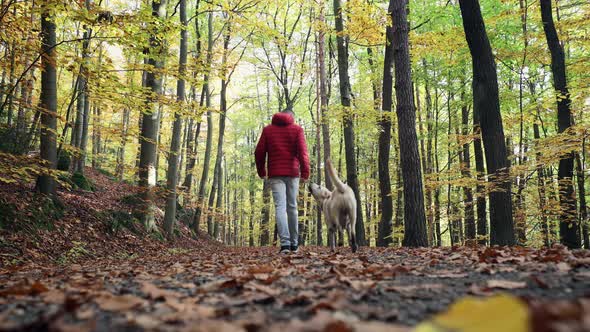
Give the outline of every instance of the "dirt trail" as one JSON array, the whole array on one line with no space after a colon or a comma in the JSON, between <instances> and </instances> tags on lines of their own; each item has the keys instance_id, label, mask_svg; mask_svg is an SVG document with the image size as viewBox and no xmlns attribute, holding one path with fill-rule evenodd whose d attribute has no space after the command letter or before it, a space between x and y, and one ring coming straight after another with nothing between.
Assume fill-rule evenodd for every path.
<instances>
[{"instance_id":1,"label":"dirt trail","mask_svg":"<svg viewBox=\"0 0 590 332\"><path fill-rule=\"evenodd\" d=\"M549 306L561 299L563 304L577 305L590 295L590 253L586 251L570 251L564 248L537 250L517 248L479 248L380 249L363 248L354 256L348 248L340 248L337 254L330 253L326 248L306 247L298 254L278 255L276 248L214 248L202 247L198 249L168 249L139 252L136 258L101 258L63 267L23 266L14 270L6 269L0 270L0 330L64 330L127 331L145 330L228 331L289 331L293 330L324 331L331 324L343 324L344 331L397 327L412 326L443 310L455 300L467 295L485 296L499 292L509 292L529 300L538 299Z\"/></svg>"}]
</instances>

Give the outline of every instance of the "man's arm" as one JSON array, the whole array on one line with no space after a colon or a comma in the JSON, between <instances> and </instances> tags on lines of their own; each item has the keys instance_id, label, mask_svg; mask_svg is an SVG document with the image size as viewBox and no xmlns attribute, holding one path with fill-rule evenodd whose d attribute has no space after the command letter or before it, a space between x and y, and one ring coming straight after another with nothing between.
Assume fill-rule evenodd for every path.
<instances>
[{"instance_id":1,"label":"man's arm","mask_svg":"<svg viewBox=\"0 0 590 332\"><path fill-rule=\"evenodd\" d=\"M265 132L264 128L256 147L255 152L255 159L257 171L259 177L264 178L266 175L266 170L265 163L266 165L267 142Z\"/></svg>"},{"instance_id":2,"label":"man's arm","mask_svg":"<svg viewBox=\"0 0 590 332\"><path fill-rule=\"evenodd\" d=\"M304 132L302 127L299 128L297 139L297 156L300 164L301 178L304 180L308 180L310 173L310 166L308 152Z\"/></svg>"}]
</instances>

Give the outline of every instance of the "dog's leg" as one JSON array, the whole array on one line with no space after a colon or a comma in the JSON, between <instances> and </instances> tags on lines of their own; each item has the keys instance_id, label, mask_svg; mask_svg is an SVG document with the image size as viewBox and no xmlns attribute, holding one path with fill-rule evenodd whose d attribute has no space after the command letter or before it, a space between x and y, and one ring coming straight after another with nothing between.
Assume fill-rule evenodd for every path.
<instances>
[{"instance_id":1,"label":"dog's leg","mask_svg":"<svg viewBox=\"0 0 590 332\"><path fill-rule=\"evenodd\" d=\"M338 236L338 247L343 247L344 243L344 238L343 229L340 227L338 227L338 232L337 230Z\"/></svg>"},{"instance_id":2,"label":"dog's leg","mask_svg":"<svg viewBox=\"0 0 590 332\"><path fill-rule=\"evenodd\" d=\"M347 225L347 229L349 236L349 241L351 248L352 252L354 253L357 251L358 247L357 243L355 227L356 223L356 215L354 214L350 216L350 221Z\"/></svg>"},{"instance_id":3,"label":"dog's leg","mask_svg":"<svg viewBox=\"0 0 590 332\"><path fill-rule=\"evenodd\" d=\"M330 246L332 252L335 252L336 236L336 232L333 226L331 226L328 231L329 235L328 233L329 238Z\"/></svg>"}]
</instances>

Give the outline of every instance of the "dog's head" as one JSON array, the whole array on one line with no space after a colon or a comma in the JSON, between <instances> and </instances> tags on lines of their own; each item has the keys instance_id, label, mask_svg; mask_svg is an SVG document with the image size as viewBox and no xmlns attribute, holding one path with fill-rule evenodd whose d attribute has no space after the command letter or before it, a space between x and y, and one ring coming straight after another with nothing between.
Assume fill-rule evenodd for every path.
<instances>
[{"instance_id":1,"label":"dog's head","mask_svg":"<svg viewBox=\"0 0 590 332\"><path fill-rule=\"evenodd\" d=\"M331 192L326 188L324 186L318 185L314 183L310 183L308 187L309 190L312 195L320 204L331 197Z\"/></svg>"}]
</instances>

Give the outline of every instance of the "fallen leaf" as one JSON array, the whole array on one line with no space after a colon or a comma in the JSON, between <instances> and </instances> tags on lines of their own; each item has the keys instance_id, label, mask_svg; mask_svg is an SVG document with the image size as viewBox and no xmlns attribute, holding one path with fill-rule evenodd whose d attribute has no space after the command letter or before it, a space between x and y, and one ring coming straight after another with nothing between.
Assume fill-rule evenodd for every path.
<instances>
[{"instance_id":1,"label":"fallen leaf","mask_svg":"<svg viewBox=\"0 0 590 332\"><path fill-rule=\"evenodd\" d=\"M253 282L250 282L244 287L259 291L271 296L275 297L280 295L281 291L277 289L273 288Z\"/></svg>"},{"instance_id":2,"label":"fallen leaf","mask_svg":"<svg viewBox=\"0 0 590 332\"><path fill-rule=\"evenodd\" d=\"M517 298L509 295L498 295L490 298L482 299L470 297L463 298L453 304L447 311L436 316L431 320L427 322L419 324L414 331L417 332L444 332L448 331L463 332L496 332L500 331L521 332L529 332L529 317L527 305Z\"/></svg>"},{"instance_id":3,"label":"fallen leaf","mask_svg":"<svg viewBox=\"0 0 590 332\"><path fill-rule=\"evenodd\" d=\"M93 299L102 310L117 312L118 311L124 311L136 308L142 306L146 301L134 295L126 294L121 296L117 296L110 294L105 294Z\"/></svg>"},{"instance_id":4,"label":"fallen leaf","mask_svg":"<svg viewBox=\"0 0 590 332\"><path fill-rule=\"evenodd\" d=\"M505 280L496 279L492 280L488 280L485 285L489 288L514 289L525 288L526 286L526 282L522 281L513 281Z\"/></svg>"},{"instance_id":5,"label":"fallen leaf","mask_svg":"<svg viewBox=\"0 0 590 332\"><path fill-rule=\"evenodd\" d=\"M0 296L19 295L37 295L48 291L48 288L40 282L38 281L28 284L30 282L26 281L21 283L14 285L6 289L0 290Z\"/></svg>"},{"instance_id":6,"label":"fallen leaf","mask_svg":"<svg viewBox=\"0 0 590 332\"><path fill-rule=\"evenodd\" d=\"M133 324L137 325L145 329L152 330L150 329L154 329L163 323L160 320L156 318L151 315L145 314L140 314L142 315L128 317L128 321Z\"/></svg>"},{"instance_id":7,"label":"fallen leaf","mask_svg":"<svg viewBox=\"0 0 590 332\"><path fill-rule=\"evenodd\" d=\"M42 298L44 302L48 303L57 304L63 304L65 301L66 297L64 291L53 289L42 294Z\"/></svg>"},{"instance_id":8,"label":"fallen leaf","mask_svg":"<svg viewBox=\"0 0 590 332\"><path fill-rule=\"evenodd\" d=\"M556 266L557 270L561 272L568 272L572 269L570 265L568 263L564 262L560 262L556 264Z\"/></svg>"},{"instance_id":9,"label":"fallen leaf","mask_svg":"<svg viewBox=\"0 0 590 332\"><path fill-rule=\"evenodd\" d=\"M149 298L154 300L170 298L176 298L181 297L181 294L177 292L169 290L165 290L160 288L149 282L141 282L141 291L146 294Z\"/></svg>"}]
</instances>

